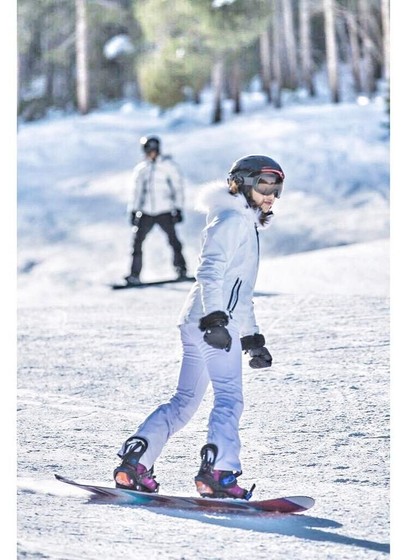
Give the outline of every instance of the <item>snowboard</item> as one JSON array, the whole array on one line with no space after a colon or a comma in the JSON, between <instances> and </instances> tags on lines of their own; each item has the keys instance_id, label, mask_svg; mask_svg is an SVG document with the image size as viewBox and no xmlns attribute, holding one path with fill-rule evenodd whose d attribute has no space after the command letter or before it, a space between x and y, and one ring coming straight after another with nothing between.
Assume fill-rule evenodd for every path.
<instances>
[{"instance_id":1,"label":"snowboard","mask_svg":"<svg viewBox=\"0 0 420 560\"><path fill-rule=\"evenodd\" d=\"M316 501L312 498L305 496L292 496L261 500L218 499L197 497L187 497L147 493L126 489L106 487L80 483L59 475L55 473L56 480L87 491L98 499L118 504L131 505L154 508L162 508L189 511L206 511L215 513L272 514L290 514L305 511L312 507Z\"/></svg>"},{"instance_id":2,"label":"snowboard","mask_svg":"<svg viewBox=\"0 0 420 560\"><path fill-rule=\"evenodd\" d=\"M116 284L112 284L111 287L113 290L130 289L136 289L162 285L169 284L188 282L194 282L196 278L192 277L186 277L179 279L172 279L155 281L147 282L143 282L137 285L130 284L126 283Z\"/></svg>"}]
</instances>

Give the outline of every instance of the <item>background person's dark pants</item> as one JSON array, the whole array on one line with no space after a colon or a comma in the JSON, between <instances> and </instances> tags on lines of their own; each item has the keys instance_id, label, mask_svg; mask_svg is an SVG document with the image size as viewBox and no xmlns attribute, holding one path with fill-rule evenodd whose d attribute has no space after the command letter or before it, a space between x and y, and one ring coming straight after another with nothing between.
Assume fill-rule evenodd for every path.
<instances>
[{"instance_id":1,"label":"background person's dark pants","mask_svg":"<svg viewBox=\"0 0 420 560\"><path fill-rule=\"evenodd\" d=\"M177 270L178 274L186 273L186 262L182 253L182 245L176 235L175 226L171 213L166 213L155 216L151 216L143 213L137 224L138 229L135 235L133 247L131 272L131 276L139 277L142 267L142 247L144 240L155 224L158 224L168 237L168 241L173 250L174 255L173 260L173 264Z\"/></svg>"}]
</instances>

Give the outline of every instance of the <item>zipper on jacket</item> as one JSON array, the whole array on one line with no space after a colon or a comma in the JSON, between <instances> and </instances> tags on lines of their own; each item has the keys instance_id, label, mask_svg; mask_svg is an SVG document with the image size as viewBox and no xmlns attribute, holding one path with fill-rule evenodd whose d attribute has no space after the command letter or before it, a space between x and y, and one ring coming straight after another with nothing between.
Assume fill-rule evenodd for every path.
<instances>
[{"instance_id":1,"label":"zipper on jacket","mask_svg":"<svg viewBox=\"0 0 420 560\"><path fill-rule=\"evenodd\" d=\"M154 168L153 166L154 162L150 162L147 176L143 180L141 195L139 201L139 207L138 209L142 211L146 203L147 196L148 194L150 199L150 203L153 213L154 203L154 193L152 192L153 188L154 172Z\"/></svg>"},{"instance_id":2,"label":"zipper on jacket","mask_svg":"<svg viewBox=\"0 0 420 560\"><path fill-rule=\"evenodd\" d=\"M257 224L255 224L255 229L257 241L257 261L259 264L260 253L260 249L259 234L257 226Z\"/></svg>"},{"instance_id":3,"label":"zipper on jacket","mask_svg":"<svg viewBox=\"0 0 420 560\"><path fill-rule=\"evenodd\" d=\"M232 314L238 302L239 296L239 292L242 282L239 277L236 280L234 285L231 291L230 298L228 303L227 310L229 313L229 317L232 318Z\"/></svg>"},{"instance_id":4,"label":"zipper on jacket","mask_svg":"<svg viewBox=\"0 0 420 560\"><path fill-rule=\"evenodd\" d=\"M138 207L137 209L139 210L144 208L146 198L147 186L147 180L145 179L143 179L141 195L139 199Z\"/></svg>"},{"instance_id":5,"label":"zipper on jacket","mask_svg":"<svg viewBox=\"0 0 420 560\"><path fill-rule=\"evenodd\" d=\"M151 209L154 214L155 211L156 202L155 197L155 180L156 162L154 159L151 163L151 167L149 177L149 192Z\"/></svg>"}]
</instances>

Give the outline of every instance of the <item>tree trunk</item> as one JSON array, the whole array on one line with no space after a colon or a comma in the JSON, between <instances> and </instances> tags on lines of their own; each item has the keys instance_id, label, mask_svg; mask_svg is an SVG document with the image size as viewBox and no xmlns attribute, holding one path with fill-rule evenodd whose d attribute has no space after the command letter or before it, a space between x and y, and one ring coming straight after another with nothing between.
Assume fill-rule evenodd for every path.
<instances>
[{"instance_id":1,"label":"tree trunk","mask_svg":"<svg viewBox=\"0 0 420 560\"><path fill-rule=\"evenodd\" d=\"M54 8L52 5L51 9L44 14L43 22L45 26L41 35L42 39L41 42L43 54L42 53L43 69L42 71L45 78L45 85L44 98L46 106L49 107L54 105L54 90L55 66L51 57L49 56L52 50L52 34L53 24Z\"/></svg>"},{"instance_id":2,"label":"tree trunk","mask_svg":"<svg viewBox=\"0 0 420 560\"><path fill-rule=\"evenodd\" d=\"M215 63L212 70L212 84L214 95L214 109L212 123L215 124L222 121L223 116L222 105L223 80L224 70L224 61L221 56Z\"/></svg>"},{"instance_id":3,"label":"tree trunk","mask_svg":"<svg viewBox=\"0 0 420 560\"><path fill-rule=\"evenodd\" d=\"M55 103L54 89L55 71L55 67L53 61L46 61L45 72L46 85L45 90L45 101L47 106L53 106Z\"/></svg>"},{"instance_id":4,"label":"tree trunk","mask_svg":"<svg viewBox=\"0 0 420 560\"><path fill-rule=\"evenodd\" d=\"M280 4L281 0L272 0L273 4L272 36L272 53L273 75L273 84L274 88L273 95L273 101L274 107L279 108L282 106L282 97L281 93L282 87L282 71L280 45L281 29L281 6Z\"/></svg>"},{"instance_id":5,"label":"tree trunk","mask_svg":"<svg viewBox=\"0 0 420 560\"><path fill-rule=\"evenodd\" d=\"M299 5L299 32L301 48L301 55L302 77L303 83L308 92L311 97L315 96L315 90L313 78L312 50L310 30L310 19L309 0L300 0Z\"/></svg>"},{"instance_id":6,"label":"tree trunk","mask_svg":"<svg viewBox=\"0 0 420 560\"><path fill-rule=\"evenodd\" d=\"M359 43L356 15L351 9L345 12L345 16L346 20L349 37L351 64L354 88L355 93L359 94L362 90L361 70L360 63L361 57Z\"/></svg>"},{"instance_id":7,"label":"tree trunk","mask_svg":"<svg viewBox=\"0 0 420 560\"><path fill-rule=\"evenodd\" d=\"M335 29L335 0L324 0L325 35L326 39L326 48L327 70L332 103L338 103L340 100L339 90L338 69L337 47Z\"/></svg>"},{"instance_id":8,"label":"tree trunk","mask_svg":"<svg viewBox=\"0 0 420 560\"><path fill-rule=\"evenodd\" d=\"M382 0L381 5L382 26L383 42L383 66L382 77L388 82L390 78L390 13L389 0Z\"/></svg>"},{"instance_id":9,"label":"tree trunk","mask_svg":"<svg viewBox=\"0 0 420 560\"><path fill-rule=\"evenodd\" d=\"M241 113L242 109L241 100L241 74L239 58L238 59L239 54L234 58L231 78L232 80L232 91L234 103L234 113L237 114Z\"/></svg>"},{"instance_id":10,"label":"tree trunk","mask_svg":"<svg viewBox=\"0 0 420 560\"><path fill-rule=\"evenodd\" d=\"M269 29L266 29L261 35L259 40L260 54L261 73L262 87L264 93L266 94L268 103L271 103L272 99L271 88L271 70L270 47L270 40Z\"/></svg>"},{"instance_id":11,"label":"tree trunk","mask_svg":"<svg viewBox=\"0 0 420 560\"><path fill-rule=\"evenodd\" d=\"M376 91L375 75L374 45L370 34L371 30L369 3L370 0L359 0L360 26L361 31L362 53L364 68L365 69L364 74L365 75L364 86L367 94L371 95Z\"/></svg>"},{"instance_id":12,"label":"tree trunk","mask_svg":"<svg viewBox=\"0 0 420 560\"><path fill-rule=\"evenodd\" d=\"M78 109L81 114L86 114L90 111L89 88L88 48L87 15L87 10L86 8L87 0L75 0L76 4L76 55L77 105Z\"/></svg>"},{"instance_id":13,"label":"tree trunk","mask_svg":"<svg viewBox=\"0 0 420 560\"><path fill-rule=\"evenodd\" d=\"M294 27L293 13L291 0L283 0L283 5L284 25L283 30L285 42L287 59L289 74L289 86L292 90L296 89L298 85L297 64L297 51Z\"/></svg>"}]
</instances>

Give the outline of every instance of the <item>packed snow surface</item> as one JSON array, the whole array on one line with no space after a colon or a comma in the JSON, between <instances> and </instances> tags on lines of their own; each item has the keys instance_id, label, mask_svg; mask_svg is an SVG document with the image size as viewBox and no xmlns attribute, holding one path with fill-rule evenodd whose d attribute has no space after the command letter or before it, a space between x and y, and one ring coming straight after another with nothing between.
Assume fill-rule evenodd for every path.
<instances>
[{"instance_id":1,"label":"packed snow surface","mask_svg":"<svg viewBox=\"0 0 420 560\"><path fill-rule=\"evenodd\" d=\"M233 115L227 101L224 123L209 126L209 104L180 106L160 116L155 108L128 102L83 116L55 115L35 123L20 125L18 132L18 522L17 526L18 558L66 560L125 559L216 560L285 558L296 560L375 560L389 556L389 240L389 148L384 109L380 99L363 104L352 102L335 105L296 98L278 110L266 106L257 92L244 97L244 115ZM245 488L256 482L255 499L287 495L311 495L317 502L309 512L280 518L155 511L133 507L89 503L85 493L54 480L54 472L77 480L111 484L120 444L154 407L170 398L175 386L182 354L176 320L190 285L176 284L139 290L113 291L108 286L128 273L132 235L125 208L131 194L130 173L140 157L139 137L152 132L161 136L164 153L171 153L185 174L185 220L178 227L191 275L196 267L204 216L195 208L198 193L211 181L224 181L232 161L249 153L267 154L280 162L286 173L285 191L274 207L275 221L261 236L261 266L255 296L256 314L274 360L271 369L251 370L244 355L245 408L241 425L243 475L240 480ZM199 452L206 439L206 424L212 401L210 390L192 422L169 441L154 468L163 493L195 495L193 480L199 465ZM173 276L170 250L162 233L153 229L145 244L144 281Z\"/></svg>"}]
</instances>

